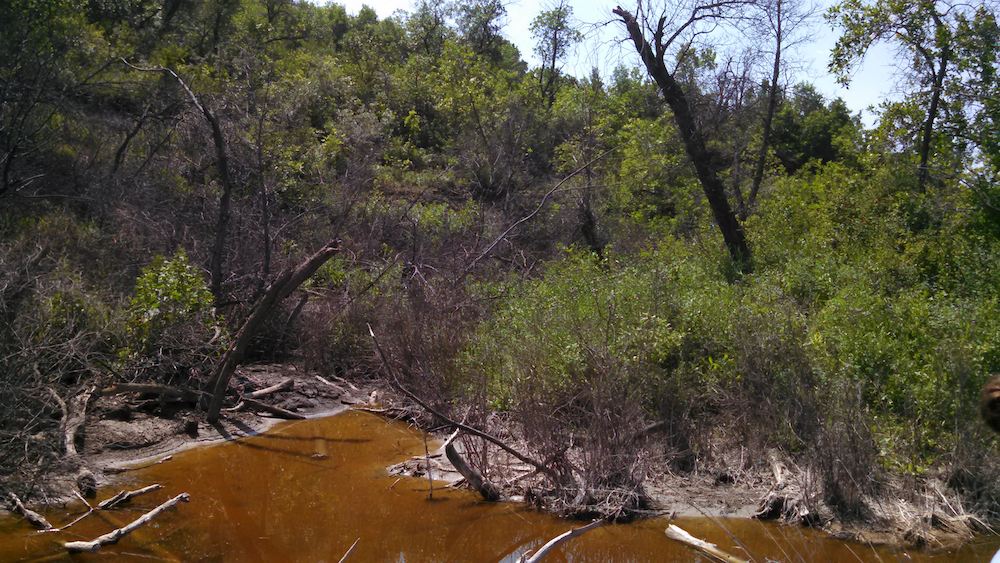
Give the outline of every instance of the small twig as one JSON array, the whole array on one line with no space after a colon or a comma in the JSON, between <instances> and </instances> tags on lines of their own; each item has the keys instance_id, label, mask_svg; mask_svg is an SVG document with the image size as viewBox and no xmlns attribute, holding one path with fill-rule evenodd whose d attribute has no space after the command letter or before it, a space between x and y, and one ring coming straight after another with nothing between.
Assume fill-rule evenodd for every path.
<instances>
[{"instance_id":1,"label":"small twig","mask_svg":"<svg viewBox=\"0 0 1000 563\"><path fill-rule=\"evenodd\" d=\"M427 443L427 432L422 432L423 437L423 441L425 452L425 462L427 474L429 485L429 499L433 500L433 481L431 463L429 451Z\"/></svg>"},{"instance_id":2,"label":"small twig","mask_svg":"<svg viewBox=\"0 0 1000 563\"><path fill-rule=\"evenodd\" d=\"M344 563L348 557L353 551L360 540L360 537L359 537L344 555L339 562L340 563Z\"/></svg>"}]
</instances>

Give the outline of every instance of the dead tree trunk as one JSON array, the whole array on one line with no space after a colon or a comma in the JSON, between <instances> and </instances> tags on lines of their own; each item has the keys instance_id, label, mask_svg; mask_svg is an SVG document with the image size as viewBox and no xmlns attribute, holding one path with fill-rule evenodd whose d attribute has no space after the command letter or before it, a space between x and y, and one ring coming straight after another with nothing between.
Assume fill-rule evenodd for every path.
<instances>
[{"instance_id":1,"label":"dead tree trunk","mask_svg":"<svg viewBox=\"0 0 1000 563\"><path fill-rule=\"evenodd\" d=\"M135 70L146 72L162 72L171 76L181 86L197 109L202 113L211 128L222 189L219 205L219 214L216 226L216 237L213 247L210 269L210 290L217 308L223 303L222 284L222 265L230 215L232 185L228 162L225 140L218 117L205 105L201 102L195 94L180 77L171 69L163 67L147 68L137 67L122 59L123 63Z\"/></svg>"},{"instance_id":2,"label":"dead tree trunk","mask_svg":"<svg viewBox=\"0 0 1000 563\"><path fill-rule=\"evenodd\" d=\"M626 10L618 7L612 11L622 19L649 74L655 81L672 111L687 154L691 161L735 266L742 273L752 273L751 252L743 230L727 199L724 183L717 173L714 154L707 147L684 90L666 68L663 58L667 48L663 41L663 35L666 18L662 18L654 35L654 46L647 41L636 18Z\"/></svg>"},{"instance_id":3,"label":"dead tree trunk","mask_svg":"<svg viewBox=\"0 0 1000 563\"><path fill-rule=\"evenodd\" d=\"M751 189L745 205L740 211L741 218L745 220L754 204L761 184L767 159L774 115L776 111L778 92L778 81L780 77L781 59L781 51L783 38L782 33L782 1L778 0L776 5L777 9L775 16L776 34L776 48L771 81L769 89L766 112L763 127L761 147L756 166Z\"/></svg>"},{"instance_id":4,"label":"dead tree trunk","mask_svg":"<svg viewBox=\"0 0 1000 563\"><path fill-rule=\"evenodd\" d=\"M207 418L210 423L218 421L223 401L233 372L242 359L247 346L254 333L273 310L278 303L293 292L310 277L339 250L339 241L332 241L324 247L292 270L286 270L271 284L263 297L240 328L233 342L224 355L209 386L212 391L212 397L208 412Z\"/></svg>"},{"instance_id":5,"label":"dead tree trunk","mask_svg":"<svg viewBox=\"0 0 1000 563\"><path fill-rule=\"evenodd\" d=\"M464 477L469 485L482 495L484 499L490 502L495 502L501 500L502 495L499 489L492 483L484 478L481 473L467 463L460 455L453 444L453 439L459 435L457 431L445 444L445 452L448 459L459 473Z\"/></svg>"}]
</instances>

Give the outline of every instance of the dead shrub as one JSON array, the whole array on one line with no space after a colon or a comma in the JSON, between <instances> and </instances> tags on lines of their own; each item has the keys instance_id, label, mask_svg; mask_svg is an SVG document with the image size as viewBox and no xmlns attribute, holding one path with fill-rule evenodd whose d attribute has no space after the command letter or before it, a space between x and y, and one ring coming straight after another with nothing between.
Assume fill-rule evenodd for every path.
<instances>
[{"instance_id":1,"label":"dead shrub","mask_svg":"<svg viewBox=\"0 0 1000 563\"><path fill-rule=\"evenodd\" d=\"M871 521L875 516L867 503L869 499L879 494L883 487L882 471L879 462L879 453L864 406L862 385L852 382L842 382L831 387L826 402L826 420L810 447L814 467L821 480L822 498L835 515L843 521Z\"/></svg>"}]
</instances>

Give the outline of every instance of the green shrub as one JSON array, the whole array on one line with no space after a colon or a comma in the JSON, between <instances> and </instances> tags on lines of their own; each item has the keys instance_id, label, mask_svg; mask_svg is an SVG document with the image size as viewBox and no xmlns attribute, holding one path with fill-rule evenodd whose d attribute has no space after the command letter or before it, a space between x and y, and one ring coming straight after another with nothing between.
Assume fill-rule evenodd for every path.
<instances>
[{"instance_id":1,"label":"green shrub","mask_svg":"<svg viewBox=\"0 0 1000 563\"><path fill-rule=\"evenodd\" d=\"M221 320L216 318L211 295L203 278L188 260L185 252L181 250L171 260L157 254L150 266L144 269L137 280L135 294L130 303L127 316L131 343L124 352L127 359L156 373L162 372L171 375L181 369L196 368L210 361L225 343Z\"/></svg>"}]
</instances>

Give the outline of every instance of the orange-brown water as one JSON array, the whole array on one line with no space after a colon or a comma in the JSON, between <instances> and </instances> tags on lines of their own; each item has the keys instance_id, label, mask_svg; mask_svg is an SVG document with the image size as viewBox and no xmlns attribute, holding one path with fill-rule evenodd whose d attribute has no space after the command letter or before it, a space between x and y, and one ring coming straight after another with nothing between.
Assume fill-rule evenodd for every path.
<instances>
[{"instance_id":1,"label":"orange-brown water","mask_svg":"<svg viewBox=\"0 0 1000 563\"><path fill-rule=\"evenodd\" d=\"M76 555L77 560L277 562L285 561L338 562L357 539L358 543L347 562L514 562L526 549L532 549L576 525L514 504L483 504L471 492L436 489L430 500L427 480L389 477L383 467L424 451L420 433L403 424L387 422L370 414L351 412L335 416L285 424L266 434L180 453L167 463L137 472L121 488L134 488L154 482L163 484L165 489L134 500L132 508L93 515L61 534L37 534L17 518L0 519L0 561L67 560L61 542L93 538L125 523L167 499L186 491L192 498L98 555ZM849 562L930 561L940 563L988 561L1000 544L997 540L979 540L951 553L910 553L833 540L813 531L740 519L678 519L671 522L737 555L751 553L756 561ZM658 519L623 525L605 526L567 543L546 559L546 563L705 561L688 548L667 539L663 531L670 521ZM57 527L69 519L65 511L51 511L47 514Z\"/></svg>"}]
</instances>

